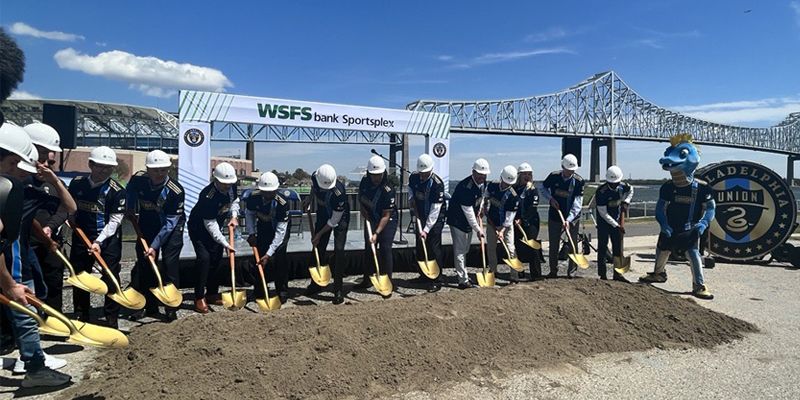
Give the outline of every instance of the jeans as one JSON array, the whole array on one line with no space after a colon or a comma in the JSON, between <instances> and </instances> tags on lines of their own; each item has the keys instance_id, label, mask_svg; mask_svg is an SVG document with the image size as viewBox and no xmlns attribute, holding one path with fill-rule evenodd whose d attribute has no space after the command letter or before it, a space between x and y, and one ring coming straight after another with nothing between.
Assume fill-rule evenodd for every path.
<instances>
[{"instance_id":1,"label":"jeans","mask_svg":"<svg viewBox=\"0 0 800 400\"><path fill-rule=\"evenodd\" d=\"M45 360L43 351L40 344L40 339L37 322L28 315L17 310L11 309L11 325L18 345L21 360L25 363L27 372L34 372L39 370L44 367ZM28 280L21 283L33 290L34 286L33 280ZM35 312L37 310L28 304L27 308Z\"/></svg>"}]
</instances>

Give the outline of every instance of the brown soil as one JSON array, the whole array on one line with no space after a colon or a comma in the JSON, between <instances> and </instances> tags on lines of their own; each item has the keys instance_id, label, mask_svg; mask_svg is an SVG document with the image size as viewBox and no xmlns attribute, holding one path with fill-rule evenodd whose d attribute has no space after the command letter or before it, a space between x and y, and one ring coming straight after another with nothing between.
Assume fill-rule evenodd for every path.
<instances>
[{"instance_id":1,"label":"brown soil","mask_svg":"<svg viewBox=\"0 0 800 400\"><path fill-rule=\"evenodd\" d=\"M66 398L176 398L199 399L240 398L310 398L314 399L373 398L415 390L439 391L457 382L472 379L489 380L549 364L569 361L597 353L646 350L657 347L713 347L742 337L744 333L758 331L752 324L700 307L693 301L670 295L648 287L588 279L547 281L504 288L458 291L340 306L296 307L267 314L246 312L220 312L182 319L171 324L153 324L133 330L130 347L119 351L108 351L98 358L82 382L62 393Z\"/></svg>"}]
</instances>

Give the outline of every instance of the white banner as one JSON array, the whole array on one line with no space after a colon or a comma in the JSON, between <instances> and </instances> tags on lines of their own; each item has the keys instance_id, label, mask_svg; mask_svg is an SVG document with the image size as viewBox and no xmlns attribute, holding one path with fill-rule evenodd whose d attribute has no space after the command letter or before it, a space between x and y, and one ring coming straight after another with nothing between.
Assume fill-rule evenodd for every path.
<instances>
[{"instance_id":1,"label":"white banner","mask_svg":"<svg viewBox=\"0 0 800 400\"><path fill-rule=\"evenodd\" d=\"M181 122L179 126L179 180L185 191L185 210L188 216L196 202L200 191L210 182L210 146L211 128L209 123L193 122Z\"/></svg>"},{"instance_id":2,"label":"white banner","mask_svg":"<svg viewBox=\"0 0 800 400\"><path fill-rule=\"evenodd\" d=\"M426 137L426 153L430 155L434 160L434 171L442 180L444 184L446 193L449 193L449 183L450 179L449 174L449 161L450 155L449 142L450 142L449 138L444 138Z\"/></svg>"}]
</instances>

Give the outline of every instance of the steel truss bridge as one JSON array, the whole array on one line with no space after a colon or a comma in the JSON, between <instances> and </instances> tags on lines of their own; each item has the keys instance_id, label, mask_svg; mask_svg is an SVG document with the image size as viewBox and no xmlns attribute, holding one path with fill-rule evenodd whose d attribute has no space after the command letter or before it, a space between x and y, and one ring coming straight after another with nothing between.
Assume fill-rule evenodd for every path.
<instances>
[{"instance_id":1,"label":"steel truss bridge","mask_svg":"<svg viewBox=\"0 0 800 400\"><path fill-rule=\"evenodd\" d=\"M421 100L407 105L407 110L414 110L446 113L451 115L451 133L524 135L598 139L598 144L613 147L608 141L623 139L658 141L667 141L672 134L689 132L697 143L704 144L749 149L783 154L789 156L787 178L792 178L793 162L800 158L800 112L793 113L777 125L766 128L756 128L733 126L701 120L659 106L647 100L632 89L612 70L594 75L586 80L561 92L519 99L488 101L449 101ZM597 146L593 142L593 152Z\"/></svg>"}]
</instances>

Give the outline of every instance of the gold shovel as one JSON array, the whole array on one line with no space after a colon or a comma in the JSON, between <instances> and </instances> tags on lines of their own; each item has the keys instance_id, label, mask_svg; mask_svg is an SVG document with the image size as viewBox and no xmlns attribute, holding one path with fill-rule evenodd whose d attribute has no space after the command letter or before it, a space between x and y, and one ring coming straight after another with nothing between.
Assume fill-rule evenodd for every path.
<instances>
[{"instance_id":1,"label":"gold shovel","mask_svg":"<svg viewBox=\"0 0 800 400\"><path fill-rule=\"evenodd\" d=\"M566 230L566 234L572 248L572 253L568 254L569 258L574 262L582 269L588 269L589 265L589 262L584 255L577 252L577 249L570 234L569 230ZM559 208L557 210L563 224L565 220Z\"/></svg>"},{"instance_id":2,"label":"gold shovel","mask_svg":"<svg viewBox=\"0 0 800 400\"><path fill-rule=\"evenodd\" d=\"M622 275L626 273L630 269L631 263L631 256L624 256L623 250L624 238L624 234L622 234L620 238L620 256L613 258L614 269L617 274ZM620 225L624 230L625 212L623 211L620 216Z\"/></svg>"},{"instance_id":3,"label":"gold shovel","mask_svg":"<svg viewBox=\"0 0 800 400\"><path fill-rule=\"evenodd\" d=\"M371 247L376 269L376 274L370 275L370 279L374 287L381 295L386 296L391 295L393 287L391 279L386 275L381 275L378 262L375 244L370 241L373 235L371 225L369 220L365 220L368 234L367 242L369 240Z\"/></svg>"},{"instance_id":4,"label":"gold shovel","mask_svg":"<svg viewBox=\"0 0 800 400\"><path fill-rule=\"evenodd\" d=\"M494 272L488 270L486 263L486 257L485 242L484 237L480 237L483 271L476 273L476 277L479 287L491 287L495 285L495 276ZM483 230L483 225L481 220L481 227Z\"/></svg>"},{"instance_id":5,"label":"gold shovel","mask_svg":"<svg viewBox=\"0 0 800 400\"><path fill-rule=\"evenodd\" d=\"M256 303L261 311L272 311L280 309L282 304L279 297L277 296L270 297L262 265L260 263L260 258L258 249L255 247L253 247L253 252L262 282L264 291L264 298L260 298L256 299Z\"/></svg>"},{"instance_id":6,"label":"gold shovel","mask_svg":"<svg viewBox=\"0 0 800 400\"><path fill-rule=\"evenodd\" d=\"M114 287L115 292L107 295L110 298L119 304L127 308L137 310L144 308L146 301L143 295L131 287L123 291L122 291L116 278L103 259L101 255L97 252L91 252L102 268L107 277L111 280ZM91 243L83 231L78 226L68 225L76 232L77 232L84 242L87 248L91 249Z\"/></svg>"},{"instance_id":7,"label":"gold shovel","mask_svg":"<svg viewBox=\"0 0 800 400\"><path fill-rule=\"evenodd\" d=\"M418 240L420 240L423 248L424 261L418 261L418 265L425 276L431 279L435 279L439 277L440 271L437 260L435 259L432 260L428 258L427 247L424 239L419 235L423 231L421 222L417 213L416 214L416 209L414 209L416 218L416 222L418 234Z\"/></svg>"},{"instance_id":8,"label":"gold shovel","mask_svg":"<svg viewBox=\"0 0 800 400\"><path fill-rule=\"evenodd\" d=\"M510 250L507 245L503 237L491 221L489 221L492 229L494 229L496 235L505 250L508 257L501 260L510 267L519 272L524 272L524 266L522 262L516 257L512 258Z\"/></svg>"},{"instance_id":9,"label":"gold shovel","mask_svg":"<svg viewBox=\"0 0 800 400\"><path fill-rule=\"evenodd\" d=\"M309 272L312 279L318 286L323 287L327 286L330 282L331 278L331 270L329 265L321 265L317 248L312 245L316 262L316 266L309 267ZM314 224L309 210L307 213L309 224L310 233L312 240L315 235Z\"/></svg>"},{"instance_id":10,"label":"gold shovel","mask_svg":"<svg viewBox=\"0 0 800 400\"><path fill-rule=\"evenodd\" d=\"M231 275L231 293L226 292L221 294L223 305L225 308L232 311L236 311L242 308L246 305L246 292L241 290L236 291L235 272L235 253L229 252ZM234 226L229 226L229 242L231 247L233 247L234 241Z\"/></svg>"},{"instance_id":11,"label":"gold shovel","mask_svg":"<svg viewBox=\"0 0 800 400\"><path fill-rule=\"evenodd\" d=\"M53 252L59 257L69 270L70 276L65 280L72 286L88 292L103 295L108 294L108 286L100 279L87 272L83 271L77 274L66 256L58 249ZM38 221L33 220L33 235L50 249L54 248L52 239L44 233Z\"/></svg>"},{"instance_id":12,"label":"gold shovel","mask_svg":"<svg viewBox=\"0 0 800 400\"><path fill-rule=\"evenodd\" d=\"M523 235L523 239L522 242L528 246L536 250L541 249L541 244L537 241L534 239L529 239L525 231L519 222L515 223L515 224L519 230Z\"/></svg>"},{"instance_id":13,"label":"gold shovel","mask_svg":"<svg viewBox=\"0 0 800 400\"><path fill-rule=\"evenodd\" d=\"M157 265L155 259L151 256L147 256L152 268L157 279L158 284L156 287L150 288L150 290L156 298L164 304L170 307L178 307L182 302L182 294L172 282L167 285L163 285L162 279ZM149 252L149 246L147 242L144 238L137 221L133 219L130 219L132 225L142 245L145 252Z\"/></svg>"}]
</instances>

